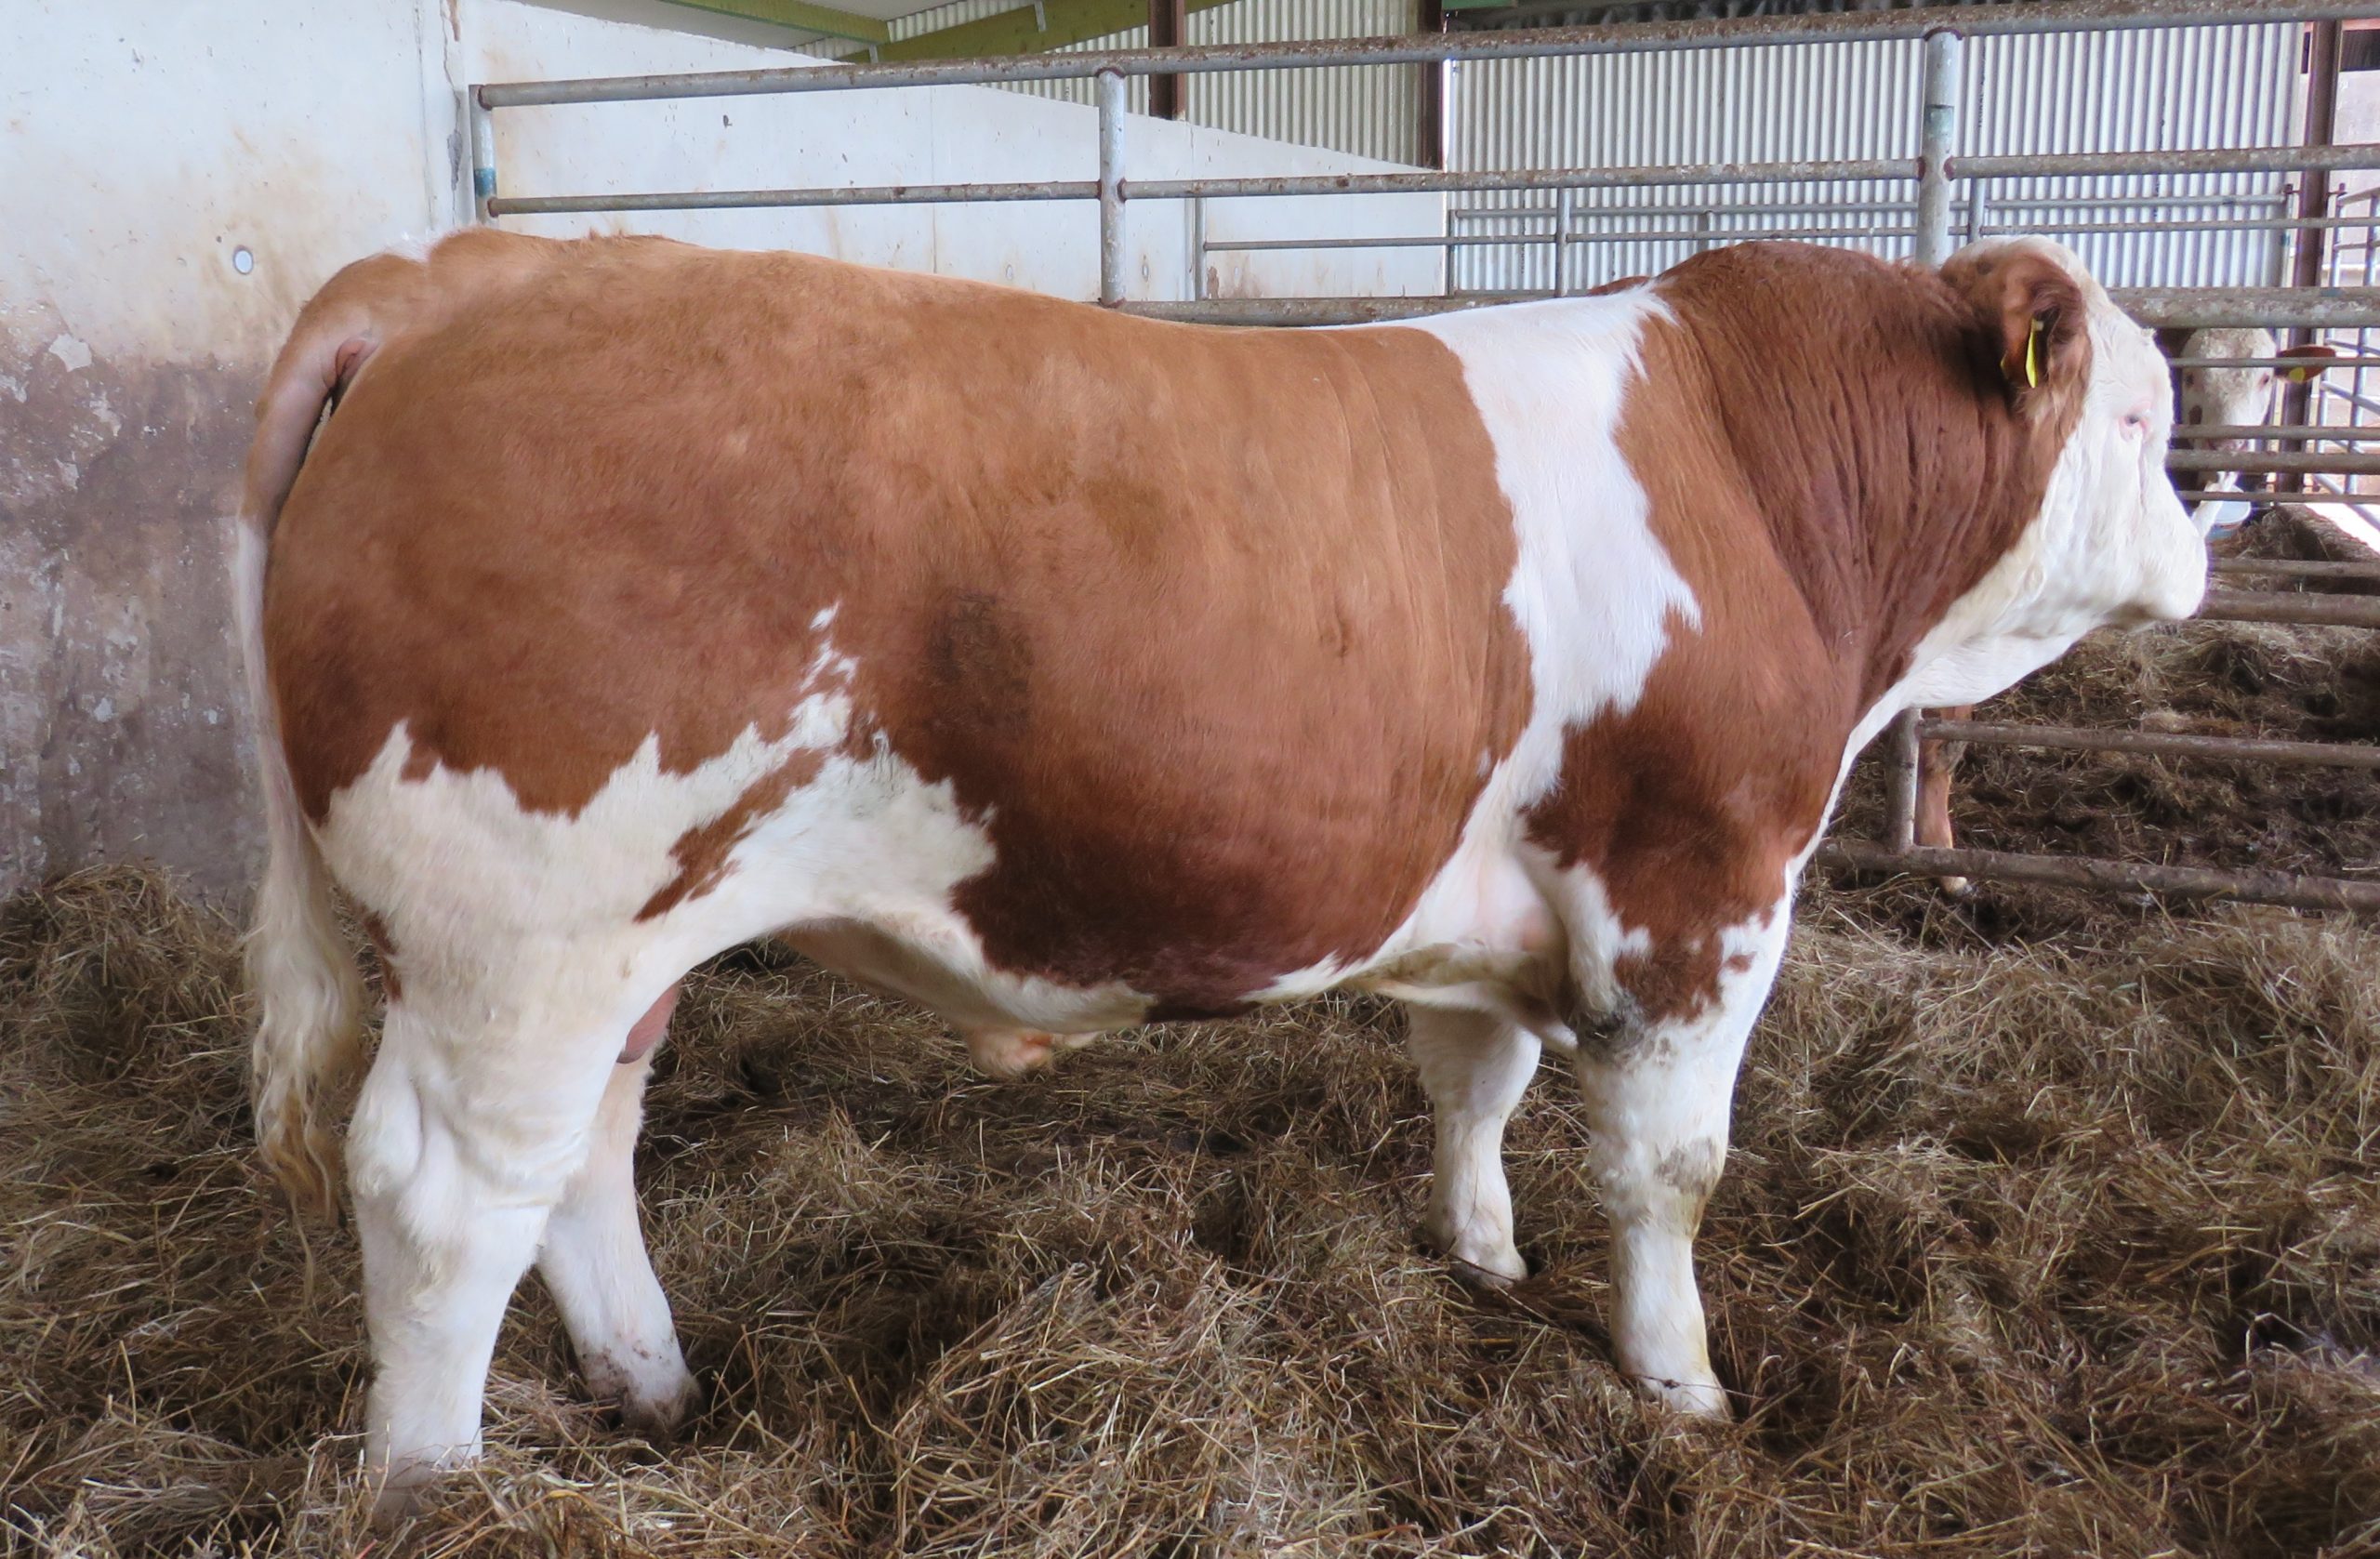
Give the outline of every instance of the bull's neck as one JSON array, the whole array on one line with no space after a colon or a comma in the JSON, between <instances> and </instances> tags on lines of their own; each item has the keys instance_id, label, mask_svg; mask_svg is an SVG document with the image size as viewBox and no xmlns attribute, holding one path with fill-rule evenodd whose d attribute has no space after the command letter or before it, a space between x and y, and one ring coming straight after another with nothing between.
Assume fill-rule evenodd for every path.
<instances>
[{"instance_id":1,"label":"bull's neck","mask_svg":"<svg viewBox=\"0 0 2380 1559\"><path fill-rule=\"evenodd\" d=\"M1688 574L1782 575L1828 656L1844 715L1856 720L1908 672L1915 647L2011 548L2040 507L2044 473L1995 386L1979 385L1962 341L1945 331L1891 344L1855 360L1788 339L1762 351L1726 328L1708 332L1691 320L1663 339L1648 339L1640 390L1663 415L1641 417L1631 396L1632 464L1673 464L1683 456L1697 474L1684 502L1655 505L1654 522L1674 549L1699 555ZM1728 556L1746 546L1766 557ZM1726 535L1695 535L1715 522ZM1750 602L1749 610L1773 612L1775 603Z\"/></svg>"}]
</instances>

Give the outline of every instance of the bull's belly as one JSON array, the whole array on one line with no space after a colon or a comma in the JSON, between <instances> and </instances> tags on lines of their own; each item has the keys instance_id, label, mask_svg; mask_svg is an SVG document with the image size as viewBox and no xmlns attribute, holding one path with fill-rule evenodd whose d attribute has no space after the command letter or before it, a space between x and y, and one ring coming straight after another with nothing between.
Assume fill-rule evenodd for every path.
<instances>
[{"instance_id":1,"label":"bull's belly","mask_svg":"<svg viewBox=\"0 0 2380 1559\"><path fill-rule=\"evenodd\" d=\"M925 783L894 758L827 756L698 870L689 841L704 841L787 757L756 737L685 773L666 771L650 745L575 814L523 810L497 774L418 765L401 728L363 776L335 797L320 838L334 875L391 934L413 987L443 969L469 981L495 971L511 949L536 944L541 958L583 955L658 993L700 959L755 937L776 935L827 967L933 1010L963 1030L1090 1035L1182 1012L1170 991L1137 988L1129 978L1057 980L997 966L959 906L961 886L997 859L988 833L959 807L946 786ZM1244 995L1246 1006L1289 1001L1348 986L1429 1004L1493 1011L1523 1021L1551 1011L1566 968L1557 922L1517 858L1473 832L1386 941L1279 974Z\"/></svg>"}]
</instances>

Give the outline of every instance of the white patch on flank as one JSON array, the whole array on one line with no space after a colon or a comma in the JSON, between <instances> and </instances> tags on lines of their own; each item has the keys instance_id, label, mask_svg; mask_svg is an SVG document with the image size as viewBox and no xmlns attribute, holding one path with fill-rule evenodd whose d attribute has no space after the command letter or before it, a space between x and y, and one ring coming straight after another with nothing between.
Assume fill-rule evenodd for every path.
<instances>
[{"instance_id":1,"label":"white patch on flank","mask_svg":"<svg viewBox=\"0 0 2380 1559\"><path fill-rule=\"evenodd\" d=\"M1523 837L1526 813L1557 783L1567 729L1633 708L1670 640L1672 620L1699 628L1700 608L1652 530L1649 500L1616 443L1626 390L1640 369L1639 342L1646 322L1669 313L1651 289L1442 316L1418 324L1454 351L1496 454L1498 482L1513 511L1518 555L1503 598L1529 649L1533 701L1524 733L1484 786L1458 849L1386 945L1356 969L1314 969L1281 983L1283 994L1302 994L1351 974L1406 999L1491 1011L1527 1024L1545 1041L1567 1046L1571 1037L1545 1008L1566 971L1589 994L1611 991L1613 960L1646 948L1645 933L1622 926L1591 871L1556 872Z\"/></svg>"},{"instance_id":2,"label":"white patch on flank","mask_svg":"<svg viewBox=\"0 0 2380 1559\"><path fill-rule=\"evenodd\" d=\"M88 345L70 333L62 333L52 340L46 349L49 354L56 358L70 371L79 371L88 367L94 360L92 351Z\"/></svg>"}]
</instances>

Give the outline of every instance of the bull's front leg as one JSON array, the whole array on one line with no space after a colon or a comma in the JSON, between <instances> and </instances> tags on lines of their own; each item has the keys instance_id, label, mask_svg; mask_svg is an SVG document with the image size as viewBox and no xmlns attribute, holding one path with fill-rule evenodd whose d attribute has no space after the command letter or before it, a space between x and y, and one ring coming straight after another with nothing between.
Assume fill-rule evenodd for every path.
<instances>
[{"instance_id":1,"label":"bull's front leg","mask_svg":"<svg viewBox=\"0 0 2380 1559\"><path fill-rule=\"evenodd\" d=\"M1928 738L1919 746L1917 798L1913 824L1913 841L1920 846L1943 849L1954 848L1954 832L1950 812L1953 778L1965 749L1965 744ZM1956 897L1970 893L1972 885L1965 877L1946 876L1937 879L1940 888ZM1933 711L1953 720L1972 720L1974 706L1957 706Z\"/></svg>"},{"instance_id":2,"label":"bull's front leg","mask_svg":"<svg viewBox=\"0 0 2380 1559\"><path fill-rule=\"evenodd\" d=\"M1612 1230L1612 1336L1619 1367L1647 1397L1681 1411L1727 1417L1729 1401L1709 1361L1704 1315L1693 1265L1693 1242L1726 1158L1735 1084L1748 1036L1771 989L1787 937L1791 902L1782 900L1752 918L1673 947L1624 953L1613 965L1614 1011L1607 1022L1581 1026L1578 1068L1592 1135L1591 1159Z\"/></svg>"}]
</instances>

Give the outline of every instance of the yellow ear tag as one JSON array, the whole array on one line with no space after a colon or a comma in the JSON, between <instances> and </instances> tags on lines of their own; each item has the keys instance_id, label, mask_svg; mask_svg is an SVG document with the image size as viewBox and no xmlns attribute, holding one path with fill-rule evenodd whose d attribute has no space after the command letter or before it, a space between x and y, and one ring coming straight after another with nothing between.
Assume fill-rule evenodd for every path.
<instances>
[{"instance_id":1,"label":"yellow ear tag","mask_svg":"<svg viewBox=\"0 0 2380 1559\"><path fill-rule=\"evenodd\" d=\"M2310 375L2307 369L2301 368L2292 368L2286 371L2286 377L2292 384L2303 384L2308 381Z\"/></svg>"},{"instance_id":2,"label":"yellow ear tag","mask_svg":"<svg viewBox=\"0 0 2380 1559\"><path fill-rule=\"evenodd\" d=\"M2032 322L2027 343L2025 363L2025 376L2028 388L2037 388L2039 383L2038 348L2042 330L2041 322L2037 319Z\"/></svg>"}]
</instances>

